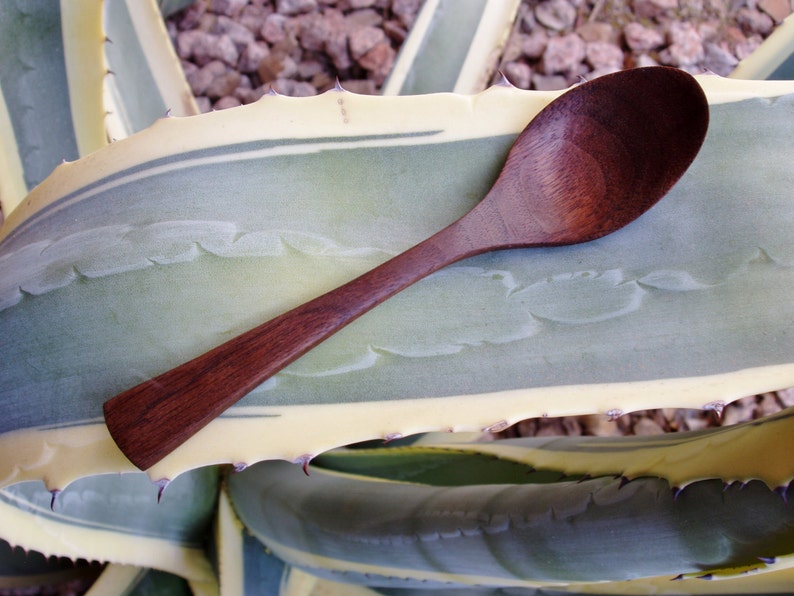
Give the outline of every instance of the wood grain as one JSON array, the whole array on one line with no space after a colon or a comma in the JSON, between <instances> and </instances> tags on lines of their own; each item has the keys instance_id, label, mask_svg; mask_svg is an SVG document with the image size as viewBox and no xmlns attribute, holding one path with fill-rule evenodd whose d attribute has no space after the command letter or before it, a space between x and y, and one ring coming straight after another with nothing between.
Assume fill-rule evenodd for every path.
<instances>
[{"instance_id":1,"label":"wood grain","mask_svg":"<svg viewBox=\"0 0 794 596\"><path fill-rule=\"evenodd\" d=\"M575 87L550 104L523 131L512 148L501 174L485 198L465 216L416 246L346 284L253 329L184 364L124 392L103 404L106 423L117 445L138 468L147 469L268 378L355 319L403 289L444 266L479 253L498 249L572 244L596 239L627 225L653 206L685 172L701 147L708 125L708 103L698 83L685 72L663 66L618 72Z\"/></svg>"}]
</instances>

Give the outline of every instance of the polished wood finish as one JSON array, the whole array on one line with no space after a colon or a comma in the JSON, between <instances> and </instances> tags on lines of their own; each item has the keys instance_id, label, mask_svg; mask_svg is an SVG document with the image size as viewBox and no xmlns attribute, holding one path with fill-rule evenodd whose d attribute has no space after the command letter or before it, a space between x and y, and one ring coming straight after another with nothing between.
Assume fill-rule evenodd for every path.
<instances>
[{"instance_id":1,"label":"polished wood finish","mask_svg":"<svg viewBox=\"0 0 794 596\"><path fill-rule=\"evenodd\" d=\"M696 80L682 71L665 67L651 67L620 72L577 86L547 106L518 137L497 180L483 201L461 219L400 255L344 285L255 328L182 365L122 393L104 404L106 424L119 447L136 466L145 470L164 457L251 390L347 324L401 290L446 265L483 252L505 248L561 245L591 241L627 225L655 204L683 174L701 147L708 125L708 103Z\"/></svg>"}]
</instances>

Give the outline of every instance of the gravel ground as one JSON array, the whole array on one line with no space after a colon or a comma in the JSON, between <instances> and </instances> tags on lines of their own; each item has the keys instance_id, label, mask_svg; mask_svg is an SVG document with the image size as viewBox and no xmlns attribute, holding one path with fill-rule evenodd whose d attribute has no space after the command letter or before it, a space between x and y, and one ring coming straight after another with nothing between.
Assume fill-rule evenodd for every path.
<instances>
[{"instance_id":1,"label":"gravel ground","mask_svg":"<svg viewBox=\"0 0 794 596\"><path fill-rule=\"evenodd\" d=\"M227 108L254 101L272 89L291 97L313 95L330 89L337 79L351 92L377 94L421 5L421 0L201 0L168 21L168 26L189 81L203 111ZM711 72L725 76L794 10L794 0L545 0L540 2L524 0L516 26L505 48L499 70L517 87L528 89L562 89L580 80L630 67L659 64L679 67L694 73Z\"/></svg>"},{"instance_id":2,"label":"gravel ground","mask_svg":"<svg viewBox=\"0 0 794 596\"><path fill-rule=\"evenodd\" d=\"M189 81L203 111L233 107L254 101L272 89L284 95L309 96L329 90L338 78L344 88L357 93L377 94L423 2L419 0L201 0L168 20L168 27ZM692 73L727 74L762 42L787 15L794 11L794 0L524 0L498 69L515 86L526 89L561 89L579 81L625 68L659 64L680 67ZM655 434L723 425L762 417L794 404L794 389L744 398L727 406L722 413L665 409L628 414L612 421L603 416L533 419L516 424L499 436Z\"/></svg>"}]
</instances>

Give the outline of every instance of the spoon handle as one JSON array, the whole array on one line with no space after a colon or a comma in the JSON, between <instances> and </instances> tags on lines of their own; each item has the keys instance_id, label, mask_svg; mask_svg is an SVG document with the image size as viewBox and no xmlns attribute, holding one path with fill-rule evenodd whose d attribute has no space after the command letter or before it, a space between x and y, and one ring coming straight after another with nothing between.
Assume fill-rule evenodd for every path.
<instances>
[{"instance_id":1,"label":"spoon handle","mask_svg":"<svg viewBox=\"0 0 794 596\"><path fill-rule=\"evenodd\" d=\"M467 234L461 233L459 220L433 236L355 279L224 343L186 363L123 392L104 403L105 421L114 440L132 463L144 471L168 454L257 386L343 327L401 290L446 265L481 251L468 247Z\"/></svg>"}]
</instances>

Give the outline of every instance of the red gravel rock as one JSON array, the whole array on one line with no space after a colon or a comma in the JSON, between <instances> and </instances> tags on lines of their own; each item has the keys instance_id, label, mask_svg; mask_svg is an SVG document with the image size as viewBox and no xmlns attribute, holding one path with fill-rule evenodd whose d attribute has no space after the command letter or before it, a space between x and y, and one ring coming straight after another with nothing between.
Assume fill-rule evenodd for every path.
<instances>
[{"instance_id":1,"label":"red gravel rock","mask_svg":"<svg viewBox=\"0 0 794 596\"><path fill-rule=\"evenodd\" d=\"M651 51L659 48L664 45L665 39L663 34L657 30L643 25L637 22L630 22L623 29L623 34L628 48L632 51L641 53Z\"/></svg>"},{"instance_id":2,"label":"red gravel rock","mask_svg":"<svg viewBox=\"0 0 794 596\"><path fill-rule=\"evenodd\" d=\"M669 31L670 45L667 50L669 54L669 58L665 63L675 66L692 66L703 60L705 56L702 37L693 24L686 22L671 22Z\"/></svg>"},{"instance_id":3,"label":"red gravel rock","mask_svg":"<svg viewBox=\"0 0 794 596\"><path fill-rule=\"evenodd\" d=\"M585 58L586 54L586 44L576 33L564 35L550 38L542 57L544 70L545 74L568 74L576 72L579 66Z\"/></svg>"}]
</instances>

